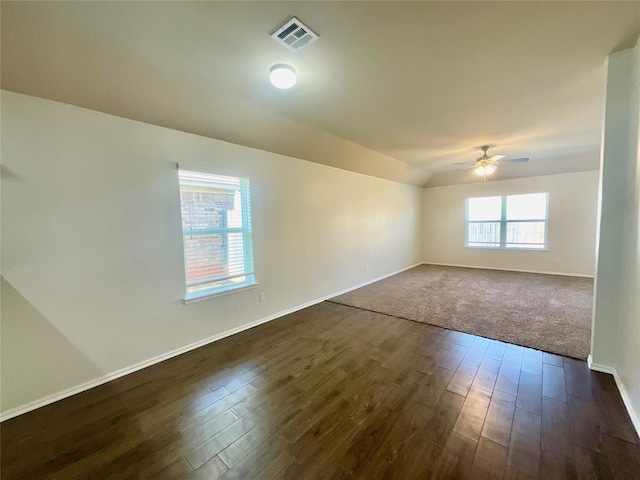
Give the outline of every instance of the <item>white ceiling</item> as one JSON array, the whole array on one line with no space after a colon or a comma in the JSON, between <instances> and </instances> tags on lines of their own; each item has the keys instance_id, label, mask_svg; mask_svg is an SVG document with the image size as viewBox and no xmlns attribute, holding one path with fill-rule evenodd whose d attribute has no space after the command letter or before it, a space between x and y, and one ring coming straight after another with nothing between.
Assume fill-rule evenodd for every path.
<instances>
[{"instance_id":1,"label":"white ceiling","mask_svg":"<svg viewBox=\"0 0 640 480\"><path fill-rule=\"evenodd\" d=\"M439 185L477 181L469 171L454 171L449 163L475 160L483 143L496 145L490 153L532 157L530 164L502 166L496 179L597 169L605 87L605 60L608 53L633 45L640 32L640 2L109 2L2 2L2 88L272 151L416 185ZM298 53L290 52L269 38L269 34L294 14L320 34L320 39ZM275 63L291 63L299 72L299 82L293 90L279 92L268 83L268 69Z\"/></svg>"}]
</instances>

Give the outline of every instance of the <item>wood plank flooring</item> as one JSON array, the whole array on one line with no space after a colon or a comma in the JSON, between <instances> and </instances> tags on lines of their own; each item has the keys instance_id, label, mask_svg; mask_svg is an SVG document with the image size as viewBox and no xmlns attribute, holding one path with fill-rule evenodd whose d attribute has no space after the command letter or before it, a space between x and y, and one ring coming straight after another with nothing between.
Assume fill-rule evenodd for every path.
<instances>
[{"instance_id":1,"label":"wood plank flooring","mask_svg":"<svg viewBox=\"0 0 640 480\"><path fill-rule=\"evenodd\" d=\"M325 302L196 350L1 424L2 479L104 479L108 478L201 479L475 479L603 479L626 480L640 478L640 444L611 376L589 371L584 362L341 305Z\"/></svg>"}]
</instances>

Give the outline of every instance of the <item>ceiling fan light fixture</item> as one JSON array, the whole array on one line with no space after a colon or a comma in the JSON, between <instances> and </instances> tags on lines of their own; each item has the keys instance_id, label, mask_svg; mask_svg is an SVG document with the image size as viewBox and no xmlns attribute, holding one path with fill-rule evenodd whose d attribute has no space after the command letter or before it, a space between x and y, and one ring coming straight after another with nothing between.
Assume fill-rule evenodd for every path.
<instances>
[{"instance_id":1,"label":"ceiling fan light fixture","mask_svg":"<svg viewBox=\"0 0 640 480\"><path fill-rule=\"evenodd\" d=\"M486 177L494 174L505 157L504 155L495 155L489 156L487 152L490 147L489 145L483 145L481 149L483 153L482 157L477 158L475 162L467 163L455 163L451 165L468 165L463 170L471 169L474 174L481 177L486 181ZM505 162L520 163L528 161L528 158L521 158L523 159L504 160Z\"/></svg>"},{"instance_id":2,"label":"ceiling fan light fixture","mask_svg":"<svg viewBox=\"0 0 640 480\"><path fill-rule=\"evenodd\" d=\"M480 165L473 169L474 173L479 176L485 176L492 175L497 169L496 165L490 164L486 164L488 165Z\"/></svg>"}]
</instances>

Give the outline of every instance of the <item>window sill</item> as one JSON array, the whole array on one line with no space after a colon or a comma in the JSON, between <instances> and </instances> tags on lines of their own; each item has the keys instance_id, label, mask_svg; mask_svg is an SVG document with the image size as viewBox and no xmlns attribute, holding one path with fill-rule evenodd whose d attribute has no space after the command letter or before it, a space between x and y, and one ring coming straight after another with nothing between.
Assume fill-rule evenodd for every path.
<instances>
[{"instance_id":1,"label":"window sill","mask_svg":"<svg viewBox=\"0 0 640 480\"><path fill-rule=\"evenodd\" d=\"M254 288L260 283L256 282L252 282L250 283L243 284L236 286L232 286L232 287L211 292L204 291L204 292L187 297L183 298L184 304L189 304L198 302L212 298L226 295L236 293Z\"/></svg>"},{"instance_id":2,"label":"window sill","mask_svg":"<svg viewBox=\"0 0 640 480\"><path fill-rule=\"evenodd\" d=\"M537 248L515 247L495 247L473 246L468 246L464 245L463 248L470 249L492 250L511 251L531 251L544 252L548 252L551 250L548 248Z\"/></svg>"}]
</instances>

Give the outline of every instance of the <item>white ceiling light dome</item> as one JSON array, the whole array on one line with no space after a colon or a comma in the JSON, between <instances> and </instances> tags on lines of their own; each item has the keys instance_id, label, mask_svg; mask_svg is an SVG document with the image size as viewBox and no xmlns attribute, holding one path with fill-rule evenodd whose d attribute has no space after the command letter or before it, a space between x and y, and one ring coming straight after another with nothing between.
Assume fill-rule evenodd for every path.
<instances>
[{"instance_id":1,"label":"white ceiling light dome","mask_svg":"<svg viewBox=\"0 0 640 480\"><path fill-rule=\"evenodd\" d=\"M292 66L284 64L278 64L271 67L270 76L270 80L271 84L277 88L282 89L288 89L294 86L297 82L297 75L295 70Z\"/></svg>"}]
</instances>

